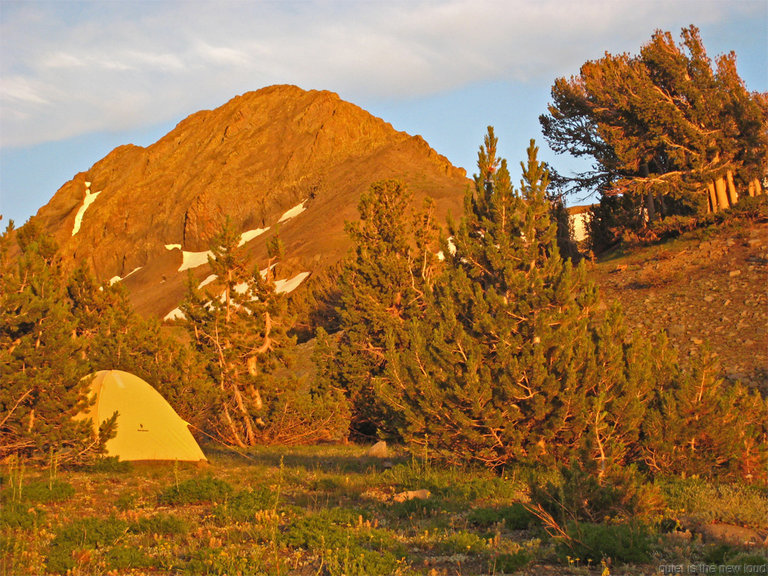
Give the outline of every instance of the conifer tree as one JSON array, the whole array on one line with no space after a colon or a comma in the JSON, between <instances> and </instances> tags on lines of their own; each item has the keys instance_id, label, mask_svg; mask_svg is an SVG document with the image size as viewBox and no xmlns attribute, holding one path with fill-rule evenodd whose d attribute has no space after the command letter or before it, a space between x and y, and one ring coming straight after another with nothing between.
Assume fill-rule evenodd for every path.
<instances>
[{"instance_id":1,"label":"conifer tree","mask_svg":"<svg viewBox=\"0 0 768 576\"><path fill-rule=\"evenodd\" d=\"M209 263L222 291L216 294L198 291L191 277L189 295L182 307L187 319L187 326L212 385L207 393L214 398L209 427L223 442L242 447L268 443L302 443L338 438L338 426L345 428L343 397L336 390L278 371L292 363L295 339L288 334L292 320L288 312L285 295L275 293L272 270L280 251L271 251L270 265L264 270L248 270L239 235L228 220L212 242Z\"/></svg>"},{"instance_id":2,"label":"conifer tree","mask_svg":"<svg viewBox=\"0 0 768 576\"><path fill-rule=\"evenodd\" d=\"M0 277L0 414L0 457L13 453L33 457L46 457L54 449L62 460L82 460L100 452L114 428L114 420L109 421L97 435L90 422L73 419L87 406L88 370L80 355L82 348L74 336L75 328L61 275L54 242L39 231L33 221L15 233L20 251L16 262L3 261ZM3 243L9 242L10 228L4 236Z\"/></svg>"},{"instance_id":3,"label":"conifer tree","mask_svg":"<svg viewBox=\"0 0 768 576\"><path fill-rule=\"evenodd\" d=\"M642 461L642 427L647 417L649 406L657 388L664 387L671 377L674 366L666 340L661 337L654 341L629 332L624 321L623 311L615 303L603 316L592 315L590 332L593 348L587 356L588 360L581 375L582 391L585 395L584 417L587 427L581 446L582 458L587 457L595 463L598 480L615 475L621 466Z\"/></svg>"},{"instance_id":4,"label":"conifer tree","mask_svg":"<svg viewBox=\"0 0 768 576\"><path fill-rule=\"evenodd\" d=\"M388 339L401 345L404 326L408 319L420 314L424 304L424 296L437 264L436 233L432 204L428 201L411 222L411 195L399 182L390 180L373 183L368 192L362 195L359 203L360 221L347 224L346 230L355 245L354 252L344 264L339 281L340 294L339 321L341 332L335 354L323 356L328 360L321 364L321 377L345 389L352 405L352 429L355 434L369 437L391 429L391 420L396 416L389 413L376 394L376 383L386 368L386 348Z\"/></svg>"},{"instance_id":5,"label":"conifer tree","mask_svg":"<svg viewBox=\"0 0 768 576\"><path fill-rule=\"evenodd\" d=\"M711 477L723 476L764 483L768 478L768 403L759 393L737 382L728 384L719 377L720 368L713 355L705 351L690 372L681 371L675 363L667 369L667 381L654 390L647 418L642 426L643 439L640 456L653 473L696 475Z\"/></svg>"},{"instance_id":6,"label":"conifer tree","mask_svg":"<svg viewBox=\"0 0 768 576\"><path fill-rule=\"evenodd\" d=\"M267 282L261 272L247 270L239 235L228 218L223 228L212 240L209 264L224 290L217 296L207 292L201 294L191 281L189 297L182 306L197 348L216 387L219 421L213 423L214 431L227 443L243 447L257 444L261 435L260 431L265 425L265 405L274 401L277 390L269 390L267 375L280 364L285 362L293 342L287 335L288 319L284 298L274 292L274 284Z\"/></svg>"},{"instance_id":7,"label":"conifer tree","mask_svg":"<svg viewBox=\"0 0 768 576\"><path fill-rule=\"evenodd\" d=\"M448 260L444 274L435 283L424 315L410 320L407 332L408 348L391 344L388 350L390 362L383 390L393 409L404 415L403 437L415 444L426 442L450 461L474 460L498 468L513 460L553 460L577 448L587 427L582 377L592 346L588 321L590 307L595 303L595 290L586 279L584 266L575 268L560 257L546 196L547 174L537 159L537 149L532 141L519 190L513 189L505 161L496 156L497 140L491 127L480 150L474 189L466 196L464 217L458 226L449 225L455 250Z\"/></svg>"},{"instance_id":8,"label":"conifer tree","mask_svg":"<svg viewBox=\"0 0 768 576\"><path fill-rule=\"evenodd\" d=\"M763 95L748 92L736 71L735 54L719 56L714 66L708 57L697 28L691 26L682 30L682 42L678 46L669 33L657 31L637 56L607 54L601 59L584 63L577 77L557 79L552 89L552 103L547 114L540 117L545 138L556 151L593 159L594 163L591 169L573 178L562 179L570 189L598 191L604 197L620 194L634 196L649 222L668 215L713 212L733 206L741 195L762 193L761 177L768 168L768 108Z\"/></svg>"}]
</instances>

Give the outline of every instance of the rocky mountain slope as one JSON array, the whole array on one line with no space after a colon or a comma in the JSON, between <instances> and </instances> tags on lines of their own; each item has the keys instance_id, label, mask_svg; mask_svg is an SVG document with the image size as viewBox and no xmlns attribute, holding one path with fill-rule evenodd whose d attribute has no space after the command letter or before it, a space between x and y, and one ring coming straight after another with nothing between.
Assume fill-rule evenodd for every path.
<instances>
[{"instance_id":1,"label":"rocky mountain slope","mask_svg":"<svg viewBox=\"0 0 768 576\"><path fill-rule=\"evenodd\" d=\"M329 92L305 91L293 86L274 86L239 96L215 110L196 112L156 143L145 148L129 145L120 147L63 186L34 218L57 239L67 268L86 261L101 280L123 281L138 312L165 317L184 296L188 269L202 282L209 276L206 255L210 240L228 216L243 234L242 239L254 266L266 263L266 240L278 232L285 247L284 290L292 289L313 272L338 261L349 247L343 223L356 218L359 195L376 179L399 178L414 194L414 204L428 195L436 200L439 215L459 214L468 181L465 174L431 149L422 138L394 130L392 126Z\"/></svg>"},{"instance_id":2,"label":"rocky mountain slope","mask_svg":"<svg viewBox=\"0 0 768 576\"><path fill-rule=\"evenodd\" d=\"M619 300L630 325L646 334L666 332L684 364L698 361L700 351L705 347L718 355L725 377L757 386L768 396L768 222L737 221L729 225L698 230L666 243L608 254L591 267L591 273L599 285L603 299L607 302Z\"/></svg>"}]
</instances>

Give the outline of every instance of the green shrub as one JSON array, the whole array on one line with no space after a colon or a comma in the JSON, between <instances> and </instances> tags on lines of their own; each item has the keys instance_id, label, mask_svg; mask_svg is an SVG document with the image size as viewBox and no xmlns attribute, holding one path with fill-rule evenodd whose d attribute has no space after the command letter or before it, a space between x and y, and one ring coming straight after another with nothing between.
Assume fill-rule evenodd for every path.
<instances>
[{"instance_id":1,"label":"green shrub","mask_svg":"<svg viewBox=\"0 0 768 576\"><path fill-rule=\"evenodd\" d=\"M35 508L30 508L27 504L15 502L11 502L0 505L0 527L17 528L28 530L32 529L39 525L45 518L45 511Z\"/></svg>"},{"instance_id":2,"label":"green shrub","mask_svg":"<svg viewBox=\"0 0 768 576\"><path fill-rule=\"evenodd\" d=\"M755 574L768 573L768 556L752 553L744 553L737 556L730 561L729 564L741 566L741 574Z\"/></svg>"},{"instance_id":3,"label":"green shrub","mask_svg":"<svg viewBox=\"0 0 768 576\"><path fill-rule=\"evenodd\" d=\"M719 522L750 526L756 528L768 528L768 489L736 483L718 484L698 477L682 478L675 477L662 480L657 482L668 508L675 514L681 513L706 523Z\"/></svg>"},{"instance_id":4,"label":"green shrub","mask_svg":"<svg viewBox=\"0 0 768 576\"><path fill-rule=\"evenodd\" d=\"M44 503L64 501L74 496L75 490L73 486L66 482L57 479L52 481L39 481L31 483L23 487L22 498L27 501Z\"/></svg>"},{"instance_id":5,"label":"green shrub","mask_svg":"<svg viewBox=\"0 0 768 576\"><path fill-rule=\"evenodd\" d=\"M75 567L73 552L80 549L99 549L114 545L128 531L128 523L112 517L107 519L91 518L86 518L75 521L58 529L50 545L47 564L50 571L55 572L64 572Z\"/></svg>"},{"instance_id":6,"label":"green shrub","mask_svg":"<svg viewBox=\"0 0 768 576\"><path fill-rule=\"evenodd\" d=\"M119 473L121 474L130 472L133 468L131 462L127 461L120 461L118 457L99 457L89 464L83 467L86 471L94 473Z\"/></svg>"},{"instance_id":7,"label":"green shrub","mask_svg":"<svg viewBox=\"0 0 768 576\"><path fill-rule=\"evenodd\" d=\"M621 521L640 516L647 516L655 513L661 509L662 501L655 486L646 484L642 476L634 467L620 468L611 468L605 476L600 479L595 461L588 459L582 462L576 461L569 467L564 467L560 469L561 476L560 480L548 481L543 485L532 483L530 488L532 504L540 507L562 525L572 520L596 523L608 520Z\"/></svg>"},{"instance_id":8,"label":"green shrub","mask_svg":"<svg viewBox=\"0 0 768 576\"><path fill-rule=\"evenodd\" d=\"M400 559L406 554L401 545L389 532L372 528L364 523L364 516L357 511L346 509L327 509L299 519L290 526L283 537L284 544L305 548L322 557L323 565L330 575L364 576L389 575L395 573L401 563Z\"/></svg>"},{"instance_id":9,"label":"green shrub","mask_svg":"<svg viewBox=\"0 0 768 576\"><path fill-rule=\"evenodd\" d=\"M696 229L701 223L698 217L689 215L675 215L656 221L649 225L649 236L659 239L664 239L675 238L685 233Z\"/></svg>"},{"instance_id":10,"label":"green shrub","mask_svg":"<svg viewBox=\"0 0 768 576\"><path fill-rule=\"evenodd\" d=\"M498 524L503 524L507 529L514 530L524 530L540 523L539 519L534 515L521 503L514 503L513 505L494 508L474 508L469 513L467 519L473 525L484 528L488 528Z\"/></svg>"},{"instance_id":11,"label":"green shrub","mask_svg":"<svg viewBox=\"0 0 768 576\"><path fill-rule=\"evenodd\" d=\"M734 546L727 544L717 544L706 551L704 555L704 560L706 564L725 565L729 563L728 560L733 558L739 554L739 550Z\"/></svg>"},{"instance_id":12,"label":"green shrub","mask_svg":"<svg viewBox=\"0 0 768 576\"><path fill-rule=\"evenodd\" d=\"M661 386L658 393L649 404L642 426L643 437L641 449L645 463L656 473L683 476L696 476L725 479L742 479L757 483L765 482L768 477L768 448L764 440L768 430L765 401L757 390L737 382L727 383L717 375L722 371L718 358L705 349L692 362L692 369L685 371L678 366L669 371L669 385Z\"/></svg>"},{"instance_id":13,"label":"green shrub","mask_svg":"<svg viewBox=\"0 0 768 576\"><path fill-rule=\"evenodd\" d=\"M403 558L399 559L389 551L371 551L351 543L340 549L326 550L327 554L323 558L325 568L330 576L390 576L401 572L404 563Z\"/></svg>"},{"instance_id":14,"label":"green shrub","mask_svg":"<svg viewBox=\"0 0 768 576\"><path fill-rule=\"evenodd\" d=\"M633 525L625 524L621 525L582 523L570 523L567 532L570 539L562 541L560 546L561 558L567 555L598 565L603 559L610 558L613 562L639 564L651 562L651 548L653 541L650 531L644 525Z\"/></svg>"},{"instance_id":15,"label":"green shrub","mask_svg":"<svg viewBox=\"0 0 768 576\"><path fill-rule=\"evenodd\" d=\"M107 551L104 556L107 564L110 568L120 570L135 568L148 568L154 565L153 559L140 549L130 546L115 546Z\"/></svg>"},{"instance_id":16,"label":"green shrub","mask_svg":"<svg viewBox=\"0 0 768 576\"><path fill-rule=\"evenodd\" d=\"M199 478L193 478L167 488L162 491L158 497L158 501L162 504L179 505L210 502L219 503L224 502L234 491L232 486L224 480L217 479L210 476Z\"/></svg>"},{"instance_id":17,"label":"green shrub","mask_svg":"<svg viewBox=\"0 0 768 576\"><path fill-rule=\"evenodd\" d=\"M239 522L248 521L253 519L256 513L273 508L277 503L277 496L269 490L264 488L255 489L251 489L240 491L223 503L216 506L214 510L214 515L222 519Z\"/></svg>"},{"instance_id":18,"label":"green shrub","mask_svg":"<svg viewBox=\"0 0 768 576\"><path fill-rule=\"evenodd\" d=\"M488 546L486 540L474 533L463 531L458 531L447 535L439 541L438 548L443 552L447 554L477 554L486 550Z\"/></svg>"},{"instance_id":19,"label":"green shrub","mask_svg":"<svg viewBox=\"0 0 768 576\"><path fill-rule=\"evenodd\" d=\"M184 574L215 576L228 576L232 575L251 576L264 576L271 573L266 569L258 556L254 553L243 553L233 554L222 548L203 547L195 551L183 569Z\"/></svg>"},{"instance_id":20,"label":"green shrub","mask_svg":"<svg viewBox=\"0 0 768 576\"><path fill-rule=\"evenodd\" d=\"M745 196L740 197L738 203L725 212L726 217L730 216L737 219L763 220L768 219L768 195L762 195L753 197Z\"/></svg>"},{"instance_id":21,"label":"green shrub","mask_svg":"<svg viewBox=\"0 0 768 576\"><path fill-rule=\"evenodd\" d=\"M497 574L514 573L523 568L531 561L531 556L529 552L525 550L520 550L513 553L504 553L496 555L493 559L489 571L490 573Z\"/></svg>"},{"instance_id":22,"label":"green shrub","mask_svg":"<svg viewBox=\"0 0 768 576\"><path fill-rule=\"evenodd\" d=\"M334 547L343 546L347 539L347 529L358 525L363 518L359 512L343 508L322 509L316 513L301 517L291 524L284 537L285 542L291 545L314 550L325 546Z\"/></svg>"},{"instance_id":23,"label":"green shrub","mask_svg":"<svg viewBox=\"0 0 768 576\"><path fill-rule=\"evenodd\" d=\"M443 515L447 512L447 503L439 498L432 497L428 499L413 499L400 502L395 502L389 505L387 509L388 513L395 518L399 519L426 518L432 518Z\"/></svg>"},{"instance_id":24,"label":"green shrub","mask_svg":"<svg viewBox=\"0 0 768 576\"><path fill-rule=\"evenodd\" d=\"M144 517L131 524L130 531L136 533L174 535L178 535L187 533L189 529L188 523L184 520L173 515L161 513L150 517Z\"/></svg>"},{"instance_id":25,"label":"green shrub","mask_svg":"<svg viewBox=\"0 0 768 576\"><path fill-rule=\"evenodd\" d=\"M118 510L123 511L130 510L135 508L137 500L136 494L129 492L127 492L120 495L116 500L114 505Z\"/></svg>"}]
</instances>

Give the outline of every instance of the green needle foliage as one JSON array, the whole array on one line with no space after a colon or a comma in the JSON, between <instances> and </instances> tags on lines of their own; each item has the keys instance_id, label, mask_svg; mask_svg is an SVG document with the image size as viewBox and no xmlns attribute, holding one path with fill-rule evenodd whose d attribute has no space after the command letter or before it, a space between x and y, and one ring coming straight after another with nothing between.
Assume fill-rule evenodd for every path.
<instances>
[{"instance_id":1,"label":"green needle foliage","mask_svg":"<svg viewBox=\"0 0 768 576\"><path fill-rule=\"evenodd\" d=\"M451 242L444 242L445 253L451 253L440 276L425 293L424 310L404 323L401 331L387 332L386 372L379 382L380 395L399 416L393 423L407 442L453 463L477 462L497 470L515 462L554 464L579 462L593 473L601 485L612 477L620 480L622 467L633 462L645 462L651 471L676 470L713 475L737 472L750 479L765 476L765 404L738 384L725 388L710 368L688 374L681 370L665 339L650 340L629 332L617 307L600 312L596 293L583 265L575 266L560 256L546 192L548 177L531 142L519 189L512 188L506 162L496 157L496 139L490 127L479 156L474 190L467 194L464 217L458 226L450 225Z\"/></svg>"},{"instance_id":2,"label":"green needle foliage","mask_svg":"<svg viewBox=\"0 0 768 576\"><path fill-rule=\"evenodd\" d=\"M384 374L387 363L386 351L388 339L395 345L402 345L403 329L409 319L421 314L425 304L425 295L432 281L437 264L436 245L437 231L432 204L428 203L409 221L412 196L398 181L375 182L361 198L359 205L360 221L347 224L347 232L356 247L344 264L339 281L340 292L339 321L341 332L335 351L322 350L318 353L322 377L341 386L346 390L353 409L352 432L365 438L390 431L397 414L389 411L376 392L376 384Z\"/></svg>"},{"instance_id":3,"label":"green needle foliage","mask_svg":"<svg viewBox=\"0 0 768 576\"><path fill-rule=\"evenodd\" d=\"M206 398L205 383L198 359L190 348L163 330L158 319L141 317L132 310L125 287L121 283L101 285L86 267L81 266L74 271L67 285L67 291L71 305L71 313L76 323L75 333L82 348L81 358L90 368L89 373L107 369L119 369L135 374L153 385L185 420L200 428L210 417L211 397Z\"/></svg>"},{"instance_id":4,"label":"green needle foliage","mask_svg":"<svg viewBox=\"0 0 768 576\"><path fill-rule=\"evenodd\" d=\"M512 187L506 162L496 157L497 140L491 127L480 150L475 187L466 197L464 217L458 226L450 225L451 243L446 242L445 253L451 253L444 272L430 292L424 317L412 319L406 328L408 347L391 345L388 352L391 359L384 394L395 410L403 414L407 423L400 433L413 444L428 444L451 462L476 461L497 469L514 460L549 460L562 457L579 445L587 427L584 376L593 346L589 325L589 311L597 299L583 266L575 268L558 254L555 224L550 219L550 204L544 196L549 178L536 157L537 150L532 142L519 191Z\"/></svg>"},{"instance_id":5,"label":"green needle foliage","mask_svg":"<svg viewBox=\"0 0 768 576\"><path fill-rule=\"evenodd\" d=\"M273 443L294 444L336 438L340 429L346 428L344 398L338 390L308 382L286 373L284 369L291 365L295 351L295 338L288 334L293 321L288 312L285 295L274 292L274 270L283 252L278 238L270 242L270 262L265 271L247 269L239 234L228 221L212 242L209 264L219 280L220 293L200 292L191 278L189 295L182 308L188 320L187 326L199 358L207 373L210 418L208 428L225 443L241 447Z\"/></svg>"},{"instance_id":6,"label":"green needle foliage","mask_svg":"<svg viewBox=\"0 0 768 576\"><path fill-rule=\"evenodd\" d=\"M74 335L77 323L71 314L54 242L31 223L15 233L20 253L13 265L3 261L0 276L0 415L0 458L12 454L41 458L55 450L61 461L78 461L99 453L112 430L105 428L101 438L96 435L90 422L72 419L87 406L88 381L82 378L88 374L88 368L80 359L82 345ZM0 256L2 261L12 228L3 235Z\"/></svg>"},{"instance_id":7,"label":"green needle foliage","mask_svg":"<svg viewBox=\"0 0 768 576\"><path fill-rule=\"evenodd\" d=\"M275 293L273 282L269 280L269 270L263 276L259 270L248 270L245 264L245 254L240 244L240 235L228 219L226 223L212 241L209 262L212 273L216 274L224 289L220 294L200 293L191 278L189 297L181 307L189 321L187 325L217 396L216 422L211 423L215 431L226 443L243 447L256 444L266 423L267 407L276 400L278 390L271 389L268 375L277 367L287 362L293 340L286 335L290 322L283 297Z\"/></svg>"},{"instance_id":8,"label":"green needle foliage","mask_svg":"<svg viewBox=\"0 0 768 576\"><path fill-rule=\"evenodd\" d=\"M575 77L557 79L552 88L552 102L540 120L545 138L555 151L591 159L591 169L571 178L557 177L557 184L567 192L591 190L601 195L601 205L594 215L603 225L593 222L593 247L599 250L614 241L609 229L617 224L636 231L659 218L702 214L732 207L740 197L762 194L764 186L761 182L768 166L768 102L763 94L749 92L737 72L735 53L720 55L713 64L707 54L697 28L691 25L681 31L681 43L677 45L669 32L657 31L637 55L606 55L598 60L586 62Z\"/></svg>"}]
</instances>

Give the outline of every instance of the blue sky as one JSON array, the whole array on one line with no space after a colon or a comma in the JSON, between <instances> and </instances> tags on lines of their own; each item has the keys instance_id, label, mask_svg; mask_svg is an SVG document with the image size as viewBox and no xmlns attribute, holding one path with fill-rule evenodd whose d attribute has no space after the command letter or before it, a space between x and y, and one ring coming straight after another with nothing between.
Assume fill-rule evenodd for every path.
<instances>
[{"instance_id":1,"label":"blue sky","mask_svg":"<svg viewBox=\"0 0 768 576\"><path fill-rule=\"evenodd\" d=\"M677 37L682 26L698 25L710 57L732 50L737 53L739 72L750 90L768 92L768 0L609 0L463 0L301 1L203 0L23 1L0 0L0 213L21 225L52 197L60 186L122 144L150 145L192 112L218 107L238 94L273 84L291 83L306 89L328 89L411 134L419 134L456 165L474 171L477 150L487 125L495 126L502 154L516 167L530 138L538 139L542 157L560 168L571 166L568 159L552 155L541 138L537 118L545 111L553 79L577 73L581 64L604 53L637 52L656 29L669 30Z\"/></svg>"}]
</instances>

